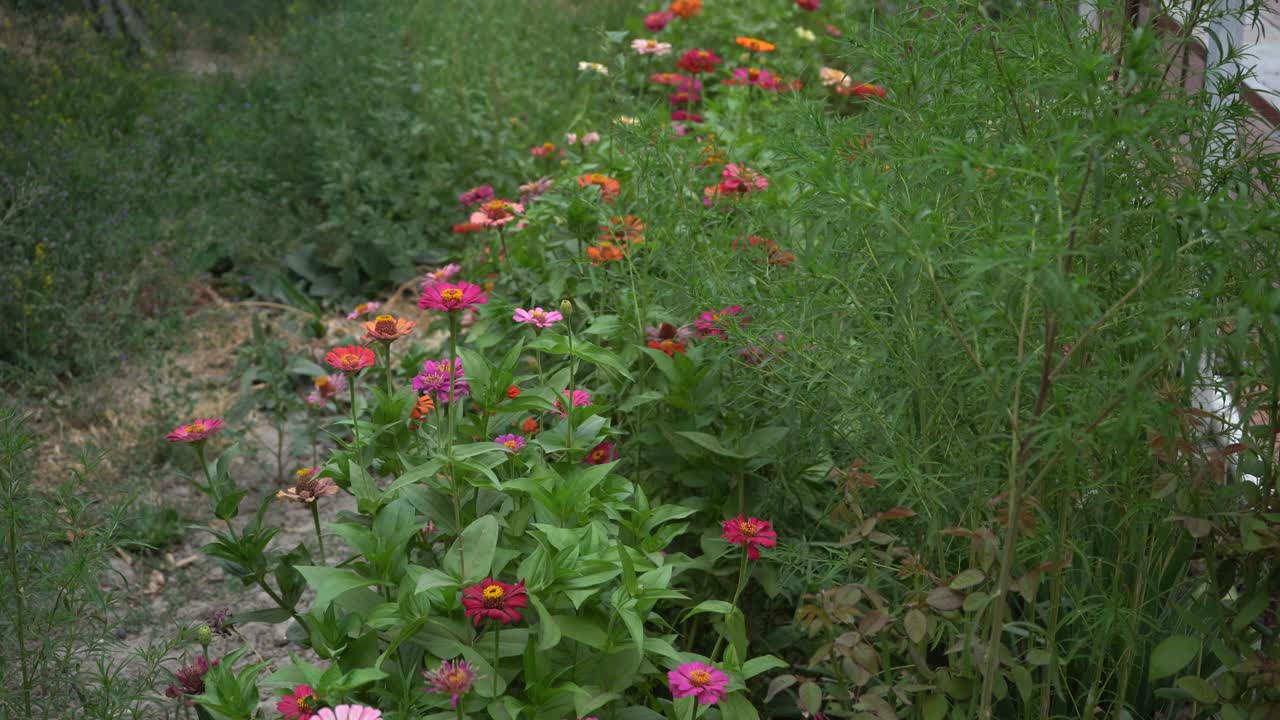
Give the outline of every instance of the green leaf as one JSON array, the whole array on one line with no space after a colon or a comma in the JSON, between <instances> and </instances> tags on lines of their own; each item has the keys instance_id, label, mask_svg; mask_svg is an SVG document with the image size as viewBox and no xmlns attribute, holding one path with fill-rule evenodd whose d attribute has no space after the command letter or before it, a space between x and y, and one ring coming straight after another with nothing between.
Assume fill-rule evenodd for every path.
<instances>
[{"instance_id":1,"label":"green leaf","mask_svg":"<svg viewBox=\"0 0 1280 720\"><path fill-rule=\"evenodd\" d=\"M549 651L559 644L562 637L562 632L559 624L548 611L543 603L535 595L529 594L528 599L539 617L539 633L540 637L537 649L541 652Z\"/></svg>"},{"instance_id":2,"label":"green leaf","mask_svg":"<svg viewBox=\"0 0 1280 720\"><path fill-rule=\"evenodd\" d=\"M723 697L718 704L722 720L759 720L759 714L743 692L735 692Z\"/></svg>"},{"instance_id":3,"label":"green leaf","mask_svg":"<svg viewBox=\"0 0 1280 720\"><path fill-rule=\"evenodd\" d=\"M944 694L940 693L932 693L920 704L921 716L922 720L944 720L949 704Z\"/></svg>"},{"instance_id":4,"label":"green leaf","mask_svg":"<svg viewBox=\"0 0 1280 720\"><path fill-rule=\"evenodd\" d=\"M917 609L914 608L907 611L904 617L903 622L905 631L909 639L914 643L919 643L923 641L927 632L928 624L927 620L923 613Z\"/></svg>"},{"instance_id":5,"label":"green leaf","mask_svg":"<svg viewBox=\"0 0 1280 720\"><path fill-rule=\"evenodd\" d=\"M667 720L664 716L644 706L629 706L617 712L615 716L616 720Z\"/></svg>"},{"instance_id":6,"label":"green leaf","mask_svg":"<svg viewBox=\"0 0 1280 720\"><path fill-rule=\"evenodd\" d=\"M733 611L734 605L726 601L718 600L706 600L696 606L692 609L684 616L684 620L701 613L708 612L725 615Z\"/></svg>"},{"instance_id":7,"label":"green leaf","mask_svg":"<svg viewBox=\"0 0 1280 720\"><path fill-rule=\"evenodd\" d=\"M780 426L770 426L758 430L748 435L736 444L740 451L746 453L752 457L758 457L781 441L789 433L789 428Z\"/></svg>"},{"instance_id":8,"label":"green leaf","mask_svg":"<svg viewBox=\"0 0 1280 720\"><path fill-rule=\"evenodd\" d=\"M974 587L984 581L986 576L981 570L975 568L971 568L963 571L953 578L949 586L952 590L961 591Z\"/></svg>"},{"instance_id":9,"label":"green leaf","mask_svg":"<svg viewBox=\"0 0 1280 720\"><path fill-rule=\"evenodd\" d=\"M811 682L803 682L799 688L799 705L802 711L811 715L816 714L821 710L823 698L823 694L817 683Z\"/></svg>"},{"instance_id":10,"label":"green leaf","mask_svg":"<svg viewBox=\"0 0 1280 720\"><path fill-rule=\"evenodd\" d=\"M1200 640L1186 636L1171 636L1158 644L1152 653L1148 675L1150 680L1160 679L1174 674L1186 667L1198 654L1201 648Z\"/></svg>"},{"instance_id":11,"label":"green leaf","mask_svg":"<svg viewBox=\"0 0 1280 720\"><path fill-rule=\"evenodd\" d=\"M679 431L674 433L693 442L703 448L719 456L737 459L749 459L750 456L741 454L722 445L718 439L705 433L689 431Z\"/></svg>"},{"instance_id":12,"label":"green leaf","mask_svg":"<svg viewBox=\"0 0 1280 720\"><path fill-rule=\"evenodd\" d=\"M742 665L741 672L745 680L749 679L759 674L773 669L789 667L788 663L772 655L765 655L748 660Z\"/></svg>"},{"instance_id":13,"label":"green leaf","mask_svg":"<svg viewBox=\"0 0 1280 720\"><path fill-rule=\"evenodd\" d=\"M634 566L627 549L620 538L616 542L616 546L622 568L622 572L625 586L629 594L634 598L639 594L639 586Z\"/></svg>"},{"instance_id":14,"label":"green leaf","mask_svg":"<svg viewBox=\"0 0 1280 720\"><path fill-rule=\"evenodd\" d=\"M1176 686L1186 691L1195 701L1205 704L1218 703L1219 696L1214 687L1207 681L1197 676L1182 676L1175 682Z\"/></svg>"},{"instance_id":15,"label":"green leaf","mask_svg":"<svg viewBox=\"0 0 1280 720\"><path fill-rule=\"evenodd\" d=\"M570 352L575 356L597 365L610 368L629 380L633 379L625 365L617 355L598 346L577 338L572 344Z\"/></svg>"},{"instance_id":16,"label":"green leaf","mask_svg":"<svg viewBox=\"0 0 1280 720\"><path fill-rule=\"evenodd\" d=\"M725 630L732 646L735 650L739 658L747 657L747 637L745 617L741 610L736 608L725 616Z\"/></svg>"},{"instance_id":17,"label":"green leaf","mask_svg":"<svg viewBox=\"0 0 1280 720\"><path fill-rule=\"evenodd\" d=\"M464 585L478 582L489 575L497 546L500 529L497 519L493 516L487 515L477 519L465 529L447 553L444 563L445 570L460 580ZM467 572L464 578L461 569L464 560Z\"/></svg>"},{"instance_id":18,"label":"green leaf","mask_svg":"<svg viewBox=\"0 0 1280 720\"><path fill-rule=\"evenodd\" d=\"M366 588L378 583L374 580L341 569L319 566L298 566L294 568L302 574L311 588L317 593L311 610L321 610L328 606L334 599L349 591L360 588Z\"/></svg>"},{"instance_id":19,"label":"green leaf","mask_svg":"<svg viewBox=\"0 0 1280 720\"><path fill-rule=\"evenodd\" d=\"M608 643L608 636L605 630L597 623L588 617L580 616L554 615L553 619L559 627L564 636L576 641L597 649L604 649Z\"/></svg>"},{"instance_id":20,"label":"green leaf","mask_svg":"<svg viewBox=\"0 0 1280 720\"><path fill-rule=\"evenodd\" d=\"M420 568L420 573L414 591L419 593L434 589L443 588L456 588L460 586L460 582L455 577L435 568Z\"/></svg>"}]
</instances>

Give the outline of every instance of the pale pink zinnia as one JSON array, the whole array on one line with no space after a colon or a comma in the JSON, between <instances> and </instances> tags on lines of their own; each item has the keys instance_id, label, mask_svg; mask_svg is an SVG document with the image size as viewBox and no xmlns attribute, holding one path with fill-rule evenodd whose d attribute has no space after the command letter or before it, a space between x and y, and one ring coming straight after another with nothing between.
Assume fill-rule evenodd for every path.
<instances>
[{"instance_id":1,"label":"pale pink zinnia","mask_svg":"<svg viewBox=\"0 0 1280 720\"><path fill-rule=\"evenodd\" d=\"M651 39L645 39L639 38L634 40L631 44L632 49L641 55L646 55L663 56L669 54L673 46L669 43L661 42Z\"/></svg>"},{"instance_id":2,"label":"pale pink zinnia","mask_svg":"<svg viewBox=\"0 0 1280 720\"><path fill-rule=\"evenodd\" d=\"M674 699L691 696L696 697L699 704L709 705L717 702L724 696L729 680L727 675L713 666L697 662L681 664L677 669L668 672L669 686Z\"/></svg>"},{"instance_id":3,"label":"pale pink zinnia","mask_svg":"<svg viewBox=\"0 0 1280 720\"><path fill-rule=\"evenodd\" d=\"M427 273L424 278L421 285L423 288L437 283L446 282L462 270L461 265L451 263Z\"/></svg>"},{"instance_id":4,"label":"pale pink zinnia","mask_svg":"<svg viewBox=\"0 0 1280 720\"><path fill-rule=\"evenodd\" d=\"M333 398L346 391L348 386L345 374L331 374L317 377L314 381L313 389L306 399L309 404L320 405L324 404L326 400Z\"/></svg>"},{"instance_id":5,"label":"pale pink zinnia","mask_svg":"<svg viewBox=\"0 0 1280 720\"><path fill-rule=\"evenodd\" d=\"M381 304L377 302L368 302L357 305L347 316L347 320L354 320L372 313L380 308Z\"/></svg>"},{"instance_id":6,"label":"pale pink zinnia","mask_svg":"<svg viewBox=\"0 0 1280 720\"><path fill-rule=\"evenodd\" d=\"M580 142L584 147L598 142L602 139L598 132L592 131L583 135Z\"/></svg>"},{"instance_id":7,"label":"pale pink zinnia","mask_svg":"<svg viewBox=\"0 0 1280 720\"><path fill-rule=\"evenodd\" d=\"M499 199L486 202L470 216L470 223L487 228L498 228L518 218L516 217L524 212L524 206L519 203Z\"/></svg>"},{"instance_id":8,"label":"pale pink zinnia","mask_svg":"<svg viewBox=\"0 0 1280 720\"><path fill-rule=\"evenodd\" d=\"M313 720L382 720L381 710L367 706L357 705L339 705L333 708L323 708L319 710L317 715L313 716Z\"/></svg>"},{"instance_id":9,"label":"pale pink zinnia","mask_svg":"<svg viewBox=\"0 0 1280 720\"><path fill-rule=\"evenodd\" d=\"M513 320L518 323L528 324L539 329L544 329L564 319L559 311L546 311L539 307L536 307L532 310L527 310L522 308L518 308L514 310Z\"/></svg>"}]
</instances>

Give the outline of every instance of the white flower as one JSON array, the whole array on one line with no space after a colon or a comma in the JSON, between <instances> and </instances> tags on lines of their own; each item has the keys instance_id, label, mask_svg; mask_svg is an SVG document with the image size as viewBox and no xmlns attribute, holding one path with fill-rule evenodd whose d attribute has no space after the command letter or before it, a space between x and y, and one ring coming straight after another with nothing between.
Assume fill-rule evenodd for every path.
<instances>
[{"instance_id":1,"label":"white flower","mask_svg":"<svg viewBox=\"0 0 1280 720\"><path fill-rule=\"evenodd\" d=\"M649 39L636 39L631 43L631 47L639 54L661 56L669 54L672 50L672 44Z\"/></svg>"},{"instance_id":2,"label":"white flower","mask_svg":"<svg viewBox=\"0 0 1280 720\"><path fill-rule=\"evenodd\" d=\"M609 72L608 68L599 63L580 61L578 64L578 71L587 71L589 70L601 75L607 76Z\"/></svg>"},{"instance_id":3,"label":"white flower","mask_svg":"<svg viewBox=\"0 0 1280 720\"><path fill-rule=\"evenodd\" d=\"M807 42L816 42L816 35L811 31L803 27L797 27L795 30L796 35Z\"/></svg>"}]
</instances>

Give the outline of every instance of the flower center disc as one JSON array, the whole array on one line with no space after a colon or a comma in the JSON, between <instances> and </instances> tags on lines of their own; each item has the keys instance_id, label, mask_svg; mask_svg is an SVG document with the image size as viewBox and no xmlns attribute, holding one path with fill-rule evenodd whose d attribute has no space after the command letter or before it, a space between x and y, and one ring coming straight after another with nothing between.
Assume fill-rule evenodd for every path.
<instances>
[{"instance_id":1,"label":"flower center disc","mask_svg":"<svg viewBox=\"0 0 1280 720\"><path fill-rule=\"evenodd\" d=\"M442 290L440 294L442 299L448 302L460 302L464 294L459 289L453 288Z\"/></svg>"},{"instance_id":2,"label":"flower center disc","mask_svg":"<svg viewBox=\"0 0 1280 720\"><path fill-rule=\"evenodd\" d=\"M491 606L496 606L502 603L505 594L503 588L497 585L491 585L484 588L483 593L486 605Z\"/></svg>"},{"instance_id":3,"label":"flower center disc","mask_svg":"<svg viewBox=\"0 0 1280 720\"><path fill-rule=\"evenodd\" d=\"M692 684L699 687L704 687L710 683L711 677L707 671L701 670L695 670L689 674L689 678Z\"/></svg>"}]
</instances>

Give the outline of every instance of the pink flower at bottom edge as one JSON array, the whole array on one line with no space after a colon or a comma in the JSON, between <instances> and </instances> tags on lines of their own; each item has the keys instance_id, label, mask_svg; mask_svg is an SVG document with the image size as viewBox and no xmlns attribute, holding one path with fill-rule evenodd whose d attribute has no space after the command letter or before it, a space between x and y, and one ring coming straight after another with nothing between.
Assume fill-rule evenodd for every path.
<instances>
[{"instance_id":1,"label":"pink flower at bottom edge","mask_svg":"<svg viewBox=\"0 0 1280 720\"><path fill-rule=\"evenodd\" d=\"M709 705L717 702L724 696L729 680L727 675L713 666L697 662L681 664L677 669L668 672L669 685L673 699L691 696L696 697L699 704Z\"/></svg>"}]
</instances>

